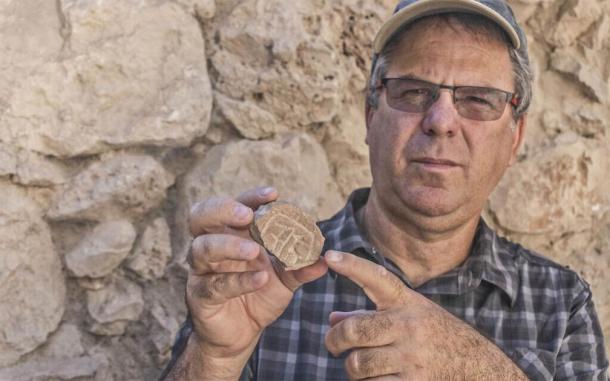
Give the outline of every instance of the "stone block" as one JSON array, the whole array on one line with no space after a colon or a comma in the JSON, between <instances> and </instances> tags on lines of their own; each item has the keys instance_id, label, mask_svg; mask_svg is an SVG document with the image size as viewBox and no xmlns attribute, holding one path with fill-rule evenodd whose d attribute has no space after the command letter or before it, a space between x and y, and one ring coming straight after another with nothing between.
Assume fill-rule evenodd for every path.
<instances>
[{"instance_id":1,"label":"stone block","mask_svg":"<svg viewBox=\"0 0 610 381\"><path fill-rule=\"evenodd\" d=\"M274 115L258 106L256 103L239 101L230 98L220 93L216 93L216 100L220 109L223 114L233 125L243 137L250 139L258 139L267 138L274 135L278 132L286 128L276 119Z\"/></svg>"},{"instance_id":2,"label":"stone block","mask_svg":"<svg viewBox=\"0 0 610 381\"><path fill-rule=\"evenodd\" d=\"M111 148L133 145L187 146L196 138L204 135L207 129L212 105L211 87L207 72L204 43L197 20L178 5L170 2L86 2L66 0L52 5L52 15L60 14L66 32L62 57L40 62L23 75L6 101L6 111L0 114L0 140L30 150L56 156L67 157L104 152ZM30 57L38 55L36 44L29 52ZM47 35L59 36L61 31L57 27Z\"/></svg>"},{"instance_id":3,"label":"stone block","mask_svg":"<svg viewBox=\"0 0 610 381\"><path fill-rule=\"evenodd\" d=\"M69 181L57 195L48 215L51 219L60 220L75 220L84 219L96 221L139 215L157 206L165 197L166 189L173 184L174 177L169 173L155 160L150 156L126 154L110 156L92 164Z\"/></svg>"},{"instance_id":4,"label":"stone block","mask_svg":"<svg viewBox=\"0 0 610 381\"><path fill-rule=\"evenodd\" d=\"M0 176L12 175L15 183L28 186L45 187L59 185L63 184L67 178L67 172L65 166L56 160L50 159L31 151L22 150L10 145L0 142Z\"/></svg>"},{"instance_id":5,"label":"stone block","mask_svg":"<svg viewBox=\"0 0 610 381\"><path fill-rule=\"evenodd\" d=\"M47 158L34 152L23 150L19 150L17 157L17 164L14 182L27 186L46 187L51 187L64 184L67 181L68 175L66 168L62 163L56 160Z\"/></svg>"},{"instance_id":6,"label":"stone block","mask_svg":"<svg viewBox=\"0 0 610 381\"><path fill-rule=\"evenodd\" d=\"M163 276L166 267L172 255L171 249L170 230L164 218L157 218L150 225L146 227L134 251L133 256L128 259L126 267L135 272L141 277L147 280L154 280Z\"/></svg>"},{"instance_id":7,"label":"stone block","mask_svg":"<svg viewBox=\"0 0 610 381\"><path fill-rule=\"evenodd\" d=\"M515 165L509 169L490 198L490 207L495 215L500 226L510 232L532 234L548 234L559 235L563 232L576 232L590 229L592 225L591 213L592 205L595 199L594 192L596 179L588 173L593 165L585 143L576 137L570 136L568 140Z\"/></svg>"},{"instance_id":8,"label":"stone block","mask_svg":"<svg viewBox=\"0 0 610 381\"><path fill-rule=\"evenodd\" d=\"M390 1L367 3L348 1L327 2L323 1L293 2L288 6L283 0L246 0L238 3L218 26L218 48L210 59L219 76L215 87L225 98L218 97L222 110L244 136L250 138L259 138L269 136L274 132L292 131L307 126L330 122L336 116L345 95L364 90L365 78L363 72L370 61L370 47L375 31L392 6ZM247 116L232 115L230 105L236 105L248 115L254 115L254 123L249 123ZM273 118L281 122L278 126L270 126L266 123Z\"/></svg>"},{"instance_id":9,"label":"stone block","mask_svg":"<svg viewBox=\"0 0 610 381\"><path fill-rule=\"evenodd\" d=\"M180 323L171 314L170 315L160 303L154 302L150 311L156 323L161 329L155 329L152 336L152 340L159 354L163 355L170 351L170 350L180 326Z\"/></svg>"},{"instance_id":10,"label":"stone block","mask_svg":"<svg viewBox=\"0 0 610 381\"><path fill-rule=\"evenodd\" d=\"M50 337L39 353L40 357L53 358L75 358L84 355L85 351L82 342L82 335L79 329L76 325L68 323L63 323Z\"/></svg>"},{"instance_id":11,"label":"stone block","mask_svg":"<svg viewBox=\"0 0 610 381\"><path fill-rule=\"evenodd\" d=\"M609 98L610 86L610 65L605 75L601 67L604 63L599 62L599 58L597 57L595 52L585 50L582 54L580 49L558 49L552 54L550 63L552 68L578 81L585 88L585 93L593 99L601 103L607 103Z\"/></svg>"},{"instance_id":12,"label":"stone block","mask_svg":"<svg viewBox=\"0 0 610 381\"><path fill-rule=\"evenodd\" d=\"M0 108L0 116L9 106L8 100L19 85L32 71L50 61L58 60L64 41L61 34L62 26L57 14L57 3L53 1L41 0L4 0L0 4L0 49L3 53L0 57ZM0 137L6 130L5 124L0 131Z\"/></svg>"},{"instance_id":13,"label":"stone block","mask_svg":"<svg viewBox=\"0 0 610 381\"><path fill-rule=\"evenodd\" d=\"M549 40L557 46L566 46L575 45L581 35L587 31L602 15L601 11L600 4L597 0L565 0L560 8L557 22L556 22L552 31L549 36Z\"/></svg>"},{"instance_id":14,"label":"stone block","mask_svg":"<svg viewBox=\"0 0 610 381\"><path fill-rule=\"evenodd\" d=\"M94 318L96 322L104 324L119 321L132 321L138 319L143 310L144 304L141 287L126 279L118 278L107 287L96 291L87 291L87 306L90 316Z\"/></svg>"},{"instance_id":15,"label":"stone block","mask_svg":"<svg viewBox=\"0 0 610 381\"><path fill-rule=\"evenodd\" d=\"M66 265L71 272L78 277L86 277L95 278L107 276L120 265L123 260L129 255L136 237L136 231L132 224L126 220L116 220L101 223L88 235L71 251L65 257Z\"/></svg>"},{"instance_id":16,"label":"stone block","mask_svg":"<svg viewBox=\"0 0 610 381\"><path fill-rule=\"evenodd\" d=\"M61 380L73 380L90 379L95 376L101 369L109 366L108 361L103 355L94 355L73 358L61 359L43 359L35 361L31 361L7 368L0 369L0 380L23 381L38 381Z\"/></svg>"},{"instance_id":17,"label":"stone block","mask_svg":"<svg viewBox=\"0 0 610 381\"><path fill-rule=\"evenodd\" d=\"M66 287L60 259L54 248L49 228L42 218L42 212L34 201L30 199L22 189L9 184L0 182L0 267L0 368L14 363L23 355L33 350L46 341L49 334L57 328L64 312Z\"/></svg>"}]
</instances>

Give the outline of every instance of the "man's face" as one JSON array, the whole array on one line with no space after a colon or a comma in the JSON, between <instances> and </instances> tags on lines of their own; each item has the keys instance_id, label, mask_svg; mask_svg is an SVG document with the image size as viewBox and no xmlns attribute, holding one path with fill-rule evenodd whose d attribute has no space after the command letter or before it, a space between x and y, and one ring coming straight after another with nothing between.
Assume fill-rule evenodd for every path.
<instances>
[{"instance_id":1,"label":"man's face","mask_svg":"<svg viewBox=\"0 0 610 381\"><path fill-rule=\"evenodd\" d=\"M513 115L508 104L500 119L493 121L470 120L459 115L453 103L451 91L441 90L439 99L426 111L421 113L409 113L393 109L386 103L386 90L380 92L379 108L367 110L367 141L369 145L374 192L388 213L416 219L421 223L448 224L459 223L479 215L488 197L515 156L522 136L524 120L513 122ZM507 48L502 42L477 36L457 25L433 19L415 24L393 55L386 78L408 76L434 83L455 86L483 86L514 92L512 69Z\"/></svg>"}]
</instances>

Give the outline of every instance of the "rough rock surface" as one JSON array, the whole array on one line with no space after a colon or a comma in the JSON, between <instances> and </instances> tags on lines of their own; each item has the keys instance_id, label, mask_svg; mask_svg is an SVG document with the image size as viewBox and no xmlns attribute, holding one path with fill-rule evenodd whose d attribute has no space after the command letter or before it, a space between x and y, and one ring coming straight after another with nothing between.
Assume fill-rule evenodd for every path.
<instances>
[{"instance_id":1,"label":"rough rock surface","mask_svg":"<svg viewBox=\"0 0 610 381\"><path fill-rule=\"evenodd\" d=\"M563 73L577 80L584 88L584 92L593 99L602 103L607 103L610 89L610 63L606 62L597 62L596 52L586 48L581 48L577 49L557 49L551 56L551 67L559 72Z\"/></svg>"},{"instance_id":2,"label":"rough rock surface","mask_svg":"<svg viewBox=\"0 0 610 381\"><path fill-rule=\"evenodd\" d=\"M48 187L62 184L66 181L67 173L65 166L56 160L47 158L34 152L18 149L13 146L6 144L0 142L0 176L12 175L15 183L27 186L44 187Z\"/></svg>"},{"instance_id":3,"label":"rough rock surface","mask_svg":"<svg viewBox=\"0 0 610 381\"><path fill-rule=\"evenodd\" d=\"M89 235L83 238L79 245L66 255L65 260L67 266L73 274L79 277L89 277L93 278L102 277L111 274L129 254L136 238L136 231L132 224L127 220L118 220L114 221L110 221L99 224Z\"/></svg>"},{"instance_id":4,"label":"rough rock surface","mask_svg":"<svg viewBox=\"0 0 610 381\"><path fill-rule=\"evenodd\" d=\"M99 290L87 292L87 307L90 314L98 323L111 323L119 321L132 321L137 319L143 311L143 300L141 287L134 283L125 279L119 278L107 287Z\"/></svg>"},{"instance_id":5,"label":"rough rock surface","mask_svg":"<svg viewBox=\"0 0 610 381\"><path fill-rule=\"evenodd\" d=\"M5 99L5 110L0 116L0 140L31 150L57 156L72 156L101 152L113 147L144 144L180 146L188 145L193 139L204 134L209 120L212 102L210 82L207 74L204 45L197 22L180 6L167 2L156 5L150 3L67 1L53 3L48 11L56 16L54 28L48 30L48 34L56 37L53 41L55 60L37 62L22 76L23 80L15 85ZM29 44L18 49L25 56L39 55L39 49L52 49L44 45L49 38L45 36L42 40L31 39ZM41 1L9 1L0 11L9 15L12 4L27 3L18 7L33 7ZM19 28L32 27L31 21L17 20ZM12 59L10 54L0 65L10 67Z\"/></svg>"},{"instance_id":6,"label":"rough rock surface","mask_svg":"<svg viewBox=\"0 0 610 381\"><path fill-rule=\"evenodd\" d=\"M55 159L49 159L36 153L29 151L21 150L17 155L17 160L15 182L22 185L40 187L47 187L64 184L68 176L65 167Z\"/></svg>"},{"instance_id":7,"label":"rough rock surface","mask_svg":"<svg viewBox=\"0 0 610 381\"><path fill-rule=\"evenodd\" d=\"M59 324L64 311L66 287L60 260L53 247L49 228L42 219L42 213L34 202L26 196L22 189L4 182L0 182L0 254L0 367L15 363L19 358L45 342L49 334L56 329Z\"/></svg>"},{"instance_id":8,"label":"rough rock surface","mask_svg":"<svg viewBox=\"0 0 610 381\"><path fill-rule=\"evenodd\" d=\"M178 321L170 314L166 310L158 301L155 301L150 311L153 317L155 322L160 328L153 331L152 340L157 350L161 354L165 354L169 352L174 341L176 333L178 332L181 322Z\"/></svg>"},{"instance_id":9,"label":"rough rock surface","mask_svg":"<svg viewBox=\"0 0 610 381\"><path fill-rule=\"evenodd\" d=\"M93 322L88 328L89 332L99 336L117 336L125 334L127 326L129 322L124 320L121 320L108 323L103 323Z\"/></svg>"},{"instance_id":10,"label":"rough rock surface","mask_svg":"<svg viewBox=\"0 0 610 381\"><path fill-rule=\"evenodd\" d=\"M315 263L320 256L325 239L316 224L314 218L306 214L300 208L287 203L273 202L262 206L255 211L254 220L250 227L250 232L253 238L267 250L270 254L274 255L287 270L295 270Z\"/></svg>"},{"instance_id":11,"label":"rough rock surface","mask_svg":"<svg viewBox=\"0 0 610 381\"><path fill-rule=\"evenodd\" d=\"M591 173L592 160L583 141L577 140L548 149L538 154L530 160L519 163L509 170L490 199L490 206L497 218L499 225L511 232L534 234L546 234L554 232L580 231L590 229L592 224L591 211L595 202L593 190L597 179Z\"/></svg>"},{"instance_id":12,"label":"rough rock surface","mask_svg":"<svg viewBox=\"0 0 610 381\"><path fill-rule=\"evenodd\" d=\"M571 45L599 19L601 10L600 2L593 0L570 0L561 5L558 15L558 20L548 38L553 45L564 46Z\"/></svg>"},{"instance_id":13,"label":"rough rock surface","mask_svg":"<svg viewBox=\"0 0 610 381\"><path fill-rule=\"evenodd\" d=\"M17 163L17 150L13 147L9 145L0 142L0 176L5 176L12 175L16 173Z\"/></svg>"},{"instance_id":14,"label":"rough rock surface","mask_svg":"<svg viewBox=\"0 0 610 381\"><path fill-rule=\"evenodd\" d=\"M21 0L19 1L3 1L0 5L0 33L3 37L0 41L0 49L3 53L0 57L0 96L2 100L0 108L0 115L4 113L9 106L8 100L19 82L26 81L30 73L50 61L58 59L63 43L61 32L62 28L61 21L57 16L57 5L54 1L38 0ZM8 133L7 128L1 128L0 136Z\"/></svg>"},{"instance_id":15,"label":"rough rock surface","mask_svg":"<svg viewBox=\"0 0 610 381\"><path fill-rule=\"evenodd\" d=\"M276 185L281 199L298 205L321 219L332 215L354 188L371 184L364 108L372 40L382 20L389 15L398 0L157 0L135 1L87 0L2 0L0 8L0 234L0 380L142 380L157 379L186 310L184 304L185 269L182 261L190 238L186 218L191 203L212 195L234 196L256 185ZM484 214L500 233L578 271L589 282L610 350L610 195L610 0L508 0L527 33L535 76L534 94L524 145L517 160L490 200ZM138 236L129 256L102 278L76 277L60 264L100 223L127 220ZM101 235L90 241L91 247L103 247L110 241Z\"/></svg>"},{"instance_id":16,"label":"rough rock surface","mask_svg":"<svg viewBox=\"0 0 610 381\"><path fill-rule=\"evenodd\" d=\"M38 381L59 380L92 379L101 380L104 379L95 377L100 369L108 366L108 362L106 358L101 355L95 355L93 356L88 356L60 359L45 359L23 363L12 367L0 369L0 379L4 380L19 381Z\"/></svg>"},{"instance_id":17,"label":"rough rock surface","mask_svg":"<svg viewBox=\"0 0 610 381\"><path fill-rule=\"evenodd\" d=\"M120 154L96 162L74 177L63 189L58 195L48 214L50 218L58 220L77 219L86 219L98 221L119 216L131 216L143 213L158 205L164 198L166 190L174 182L174 177L150 156L126 154Z\"/></svg>"},{"instance_id":18,"label":"rough rock surface","mask_svg":"<svg viewBox=\"0 0 610 381\"><path fill-rule=\"evenodd\" d=\"M144 279L151 280L157 279L163 276L166 266L171 258L171 251L170 230L164 218L157 218L150 225L146 227L132 257L128 260L126 266L135 272Z\"/></svg>"},{"instance_id":19,"label":"rough rock surface","mask_svg":"<svg viewBox=\"0 0 610 381\"><path fill-rule=\"evenodd\" d=\"M393 1L360 2L352 1L329 2L319 1L296 2L288 8L283 0L249 0L238 2L228 10L225 18L218 28L219 43L212 55L211 62L218 75L215 88L224 96L216 96L221 110L245 138L260 138L314 124L331 122L341 108L343 99L363 89L365 76L362 70L369 58L370 52L362 48L361 44L371 44L378 22L386 16Z\"/></svg>"},{"instance_id":20,"label":"rough rock surface","mask_svg":"<svg viewBox=\"0 0 610 381\"><path fill-rule=\"evenodd\" d=\"M347 104L340 113L341 117L335 118L328 130L323 143L331 164L333 176L343 196L347 197L355 189L371 185L372 180L369 166L368 153L368 147L365 142L366 134L366 128L364 112L364 97L358 97L357 101Z\"/></svg>"},{"instance_id":21,"label":"rough rock surface","mask_svg":"<svg viewBox=\"0 0 610 381\"><path fill-rule=\"evenodd\" d=\"M48 342L41 349L40 354L45 357L58 358L74 358L79 357L85 353L85 352L82 342L82 335L77 326L73 324L64 323L50 336Z\"/></svg>"}]
</instances>

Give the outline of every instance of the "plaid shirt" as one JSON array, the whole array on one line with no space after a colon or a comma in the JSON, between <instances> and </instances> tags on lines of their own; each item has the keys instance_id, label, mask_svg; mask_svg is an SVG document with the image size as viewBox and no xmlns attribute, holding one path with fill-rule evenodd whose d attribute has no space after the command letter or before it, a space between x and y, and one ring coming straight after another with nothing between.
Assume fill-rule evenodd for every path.
<instances>
[{"instance_id":1,"label":"plaid shirt","mask_svg":"<svg viewBox=\"0 0 610 381\"><path fill-rule=\"evenodd\" d=\"M533 380L607 380L608 363L601 330L588 285L573 271L558 265L498 236L481 219L468 259L460 266L420 286L415 289L476 329L499 347ZM265 330L256 349L242 375L241 380L276 381L325 380L348 380L343 364L345 356L336 359L325 349L324 336L329 328L328 317L331 312L363 309L374 310L375 306L358 286L348 279L330 272L326 276L305 285L295 292L294 298L281 317ZM362 189L352 194L345 208L329 220L318 223L326 239L324 250L332 249L356 254L382 265L399 277L409 287L409 283L397 266L376 252L359 229L355 212L367 202L368 190ZM192 327L188 317L177 338L168 370L184 348Z\"/></svg>"}]
</instances>

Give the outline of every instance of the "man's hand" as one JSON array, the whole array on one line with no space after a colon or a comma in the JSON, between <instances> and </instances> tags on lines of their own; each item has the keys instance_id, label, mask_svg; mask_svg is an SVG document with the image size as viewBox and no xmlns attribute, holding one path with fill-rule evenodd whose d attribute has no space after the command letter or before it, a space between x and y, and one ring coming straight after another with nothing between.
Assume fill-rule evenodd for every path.
<instances>
[{"instance_id":1,"label":"man's hand","mask_svg":"<svg viewBox=\"0 0 610 381\"><path fill-rule=\"evenodd\" d=\"M188 379L237 379L254 348L264 328L278 318L291 301L294 290L304 283L320 277L328 270L323 259L310 266L294 271L285 271L278 265L274 265L271 258L264 249L251 239L248 232L248 225L252 222L254 209L260 205L277 199L277 191L271 187L245 192L235 200L226 198L211 198L195 205L190 213L190 229L194 238L188 258L190 269L187 282L186 298L194 329L189 341L186 355L188 364L182 362L181 367L188 370L185 375Z\"/></svg>"},{"instance_id":2,"label":"man's hand","mask_svg":"<svg viewBox=\"0 0 610 381\"><path fill-rule=\"evenodd\" d=\"M335 356L350 350L345 363L345 368L350 380L527 380L524 374L501 350L471 327L420 294L408 288L395 276L381 266L350 254L330 250L325 257L330 269L349 278L360 286L377 307L376 311L333 312L330 316L331 327L326 336L326 348Z\"/></svg>"}]
</instances>

